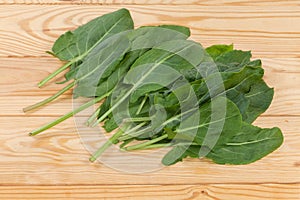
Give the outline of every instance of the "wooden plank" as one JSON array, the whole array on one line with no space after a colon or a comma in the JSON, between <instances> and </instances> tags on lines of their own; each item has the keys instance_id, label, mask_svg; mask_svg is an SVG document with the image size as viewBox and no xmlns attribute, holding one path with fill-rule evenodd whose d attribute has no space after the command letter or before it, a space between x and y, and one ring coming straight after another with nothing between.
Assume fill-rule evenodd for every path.
<instances>
[{"instance_id":1,"label":"wooden plank","mask_svg":"<svg viewBox=\"0 0 300 200\"><path fill-rule=\"evenodd\" d=\"M87 4L112 5L122 4L123 5L132 5L130 4L137 5L190 5L188 4L196 5L200 5L202 6L207 5L224 6L231 5L244 6L251 5L258 6L271 5L282 6L299 5L299 1L297 0L281 1L283 0L265 0L261 1L257 0L250 1L246 0L221 0L223 1L215 0L184 0L186 1L178 0L54 0L56 1L50 0L0 0L0 4L24 4L28 5L35 4L42 5L46 4L51 5L66 5L74 4L83 5Z\"/></svg>"},{"instance_id":2,"label":"wooden plank","mask_svg":"<svg viewBox=\"0 0 300 200\"><path fill-rule=\"evenodd\" d=\"M268 127L279 126L283 131L285 138L284 144L276 151L261 160L249 165L235 166L213 164L210 160L187 159L183 162L169 167L162 167L158 165L153 172L139 174L129 173L128 165L133 161L128 159L122 153L122 157L112 156L118 154L104 153L104 159L113 158L112 162L104 164L98 163L91 164L88 160L90 153L84 148L75 128L74 120L70 119L38 136L30 137L26 133L55 118L51 117L0 117L0 131L1 135L0 140L1 145L0 148L0 184L14 185L35 184L35 185L44 184L50 185L55 184L98 184L102 185L111 184L117 185L122 184L197 184L220 183L300 183L299 159L300 153L300 143L299 139L300 127L300 121L299 117L265 117L261 118L254 124L264 127ZM139 164L134 167L136 171L146 169L152 161L145 157L145 161L141 161L137 160ZM86 130L80 132L85 139L89 134L99 135L99 131L94 132ZM117 163L120 171L110 168ZM98 141L90 140L89 144L93 143ZM77 127L80 127L80 123L77 123Z\"/></svg>"},{"instance_id":3,"label":"wooden plank","mask_svg":"<svg viewBox=\"0 0 300 200\"><path fill-rule=\"evenodd\" d=\"M234 199L253 200L299 200L300 196L299 192L300 186L299 184L224 184L213 184L211 185L130 185L120 185L116 186L112 185L104 186L42 186L0 186L0 199L8 199L13 200L17 199L28 200L36 199L34 200L54 199L105 199L139 199L143 200L152 199L170 199L174 200L185 199L193 199L210 200L215 199L230 200Z\"/></svg>"},{"instance_id":4,"label":"wooden plank","mask_svg":"<svg viewBox=\"0 0 300 200\"><path fill-rule=\"evenodd\" d=\"M19 116L24 115L22 108L42 100L54 94L64 86L53 83L56 81L63 79L61 78L56 79L52 83L41 89L37 88L37 83L60 66L61 62L54 58L0 58L0 73L2 77L0 80L0 116ZM272 59L268 58L263 58L263 66L265 70L265 80L270 86L275 88L275 96L272 105L264 115L300 115L300 109L299 105L300 99L300 88L295 86L300 85L300 67L300 58L276 58ZM68 93L52 103L28 115L43 116L58 116L70 111L72 108L72 101L71 92Z\"/></svg>"},{"instance_id":5,"label":"wooden plank","mask_svg":"<svg viewBox=\"0 0 300 200\"><path fill-rule=\"evenodd\" d=\"M259 6L221 6L207 5L203 6L183 5L153 5L150 7L146 5L130 5L126 6L132 13L136 26L162 24L162 23L183 25L191 28L193 34L192 38L206 46L213 44L226 43L228 44L233 43L239 48L247 50L251 49L256 56L273 57L299 57L300 36L300 7L295 4L288 6L271 6L267 5ZM81 6L75 5L53 5L49 6L29 5L2 5L0 8L0 56L4 57L13 56L18 56L22 57L27 56L48 56L44 52L50 49L53 43L58 36L67 30L72 29L98 16L115 10L125 6L123 5L109 5L105 6L85 5Z\"/></svg>"}]
</instances>

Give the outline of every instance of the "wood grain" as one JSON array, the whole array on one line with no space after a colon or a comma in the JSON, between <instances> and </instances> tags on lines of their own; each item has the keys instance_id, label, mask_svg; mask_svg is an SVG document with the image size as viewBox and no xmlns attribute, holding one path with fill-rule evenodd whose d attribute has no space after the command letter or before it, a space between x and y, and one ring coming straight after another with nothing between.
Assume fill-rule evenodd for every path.
<instances>
[{"instance_id":1,"label":"wood grain","mask_svg":"<svg viewBox=\"0 0 300 200\"><path fill-rule=\"evenodd\" d=\"M0 4L7 4L11 5L18 4L24 4L29 5L33 4L44 5L46 4L51 5L58 5L73 4L84 5L88 4L111 5L119 5L117 4L126 5L132 5L130 4L137 5L198 5L205 6L203 5L225 6L229 5L232 6L250 6L248 5L257 6L264 6L269 5L284 6L299 5L299 1L297 0L281 1L283 0L261 0L263 1L255 0L250 1L246 0L221 0L223 1L217 0L183 0L185 1L179 0L54 0L56 1L50 0L0 0Z\"/></svg>"},{"instance_id":2,"label":"wood grain","mask_svg":"<svg viewBox=\"0 0 300 200\"><path fill-rule=\"evenodd\" d=\"M228 44L233 43L239 48L246 50L252 50L255 56L264 57L295 57L299 57L300 36L300 6L234 6L228 6L224 7L220 6L167 5L163 6L155 5L151 6L141 5L130 5L126 6L131 12L136 26L162 24L177 24L190 27L192 31L192 38L200 42L205 46L222 43ZM98 16L115 10L125 6L117 5L100 6L76 5L54 5L50 6L28 5L2 5L0 8L0 56L4 57L13 56L34 56L41 57L48 56L44 52L51 49L51 45L58 36L67 30L72 29Z\"/></svg>"},{"instance_id":3,"label":"wood grain","mask_svg":"<svg viewBox=\"0 0 300 200\"><path fill-rule=\"evenodd\" d=\"M254 124L264 127L268 127L279 126L283 131L285 138L284 144L276 151L259 161L249 165L235 166L214 164L208 160L188 159L184 162L150 173L138 174L126 173L129 160L120 159L116 158L114 162L118 162L124 171L118 171L99 163L91 164L88 160L90 154L83 146L75 128L74 120L70 119L38 136L34 137L29 137L26 133L54 119L53 117L0 117L0 131L1 135L0 140L0 172L1 176L0 180L0 184L20 185L29 184L99 184L103 185L108 184L191 184L218 183L300 183L300 142L299 138L300 126L300 119L297 117L262 117ZM146 168L149 160L146 160L142 162L135 168L140 169ZM92 134L100 134L97 132L87 130L79 133L85 136ZM105 153L104 156L108 156L115 157Z\"/></svg>"},{"instance_id":4,"label":"wood grain","mask_svg":"<svg viewBox=\"0 0 300 200\"><path fill-rule=\"evenodd\" d=\"M0 99L0 116L17 116L24 115L22 108L42 100L54 94L64 86L53 83L63 79L59 77L45 87L41 89L37 87L37 83L60 66L61 62L54 58L0 58L0 72L3 76L0 80L0 90L1 94ZM300 88L295 86L300 85L300 68L298 67L300 64L300 59L296 58L277 58L273 59L267 58L262 59L265 72L265 80L270 86L275 88L275 96L271 106L264 115L289 116L300 116L300 109L299 105L300 99ZM71 90L52 103L36 111L31 113L31 115L40 116L56 116L64 114L72 109Z\"/></svg>"},{"instance_id":5,"label":"wood grain","mask_svg":"<svg viewBox=\"0 0 300 200\"><path fill-rule=\"evenodd\" d=\"M28 200L42 200L50 198L61 199L80 199L84 200L89 199L139 199L143 200L158 199L169 199L176 200L189 199L210 200L214 199L231 200L235 199L250 200L283 200L283 196L285 200L299 200L299 194L300 184L254 184L213 184L211 185L180 185L176 186L170 185L121 185L115 186L111 185L107 186L21 186L17 187L5 186L0 186L0 199L6 199L13 200L17 199Z\"/></svg>"}]
</instances>

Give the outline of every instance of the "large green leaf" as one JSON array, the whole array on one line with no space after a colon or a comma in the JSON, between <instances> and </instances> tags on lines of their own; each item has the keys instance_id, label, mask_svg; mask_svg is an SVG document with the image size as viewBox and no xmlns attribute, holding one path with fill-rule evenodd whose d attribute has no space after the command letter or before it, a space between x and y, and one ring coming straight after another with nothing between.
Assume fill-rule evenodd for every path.
<instances>
[{"instance_id":1,"label":"large green leaf","mask_svg":"<svg viewBox=\"0 0 300 200\"><path fill-rule=\"evenodd\" d=\"M96 87L98 83L101 78L106 77L111 74L112 71L116 68L130 48L130 42L128 38L125 33L123 33L111 37L107 39L96 47L91 51L80 66L75 79L77 82L77 86L74 90L74 94L78 96L82 91L89 87Z\"/></svg>"},{"instance_id":2,"label":"large green leaf","mask_svg":"<svg viewBox=\"0 0 300 200\"><path fill-rule=\"evenodd\" d=\"M276 127L274 128L260 128L246 123L242 123L241 130L234 136L230 138L224 137L222 134L220 138L222 142L215 145L211 150L205 146L197 145L189 145L191 146L180 145L176 146L163 157L162 163L165 165L171 165L176 163L187 157L200 158L203 153L208 155L205 156L213 161L218 164L232 164L237 165L248 164L256 161L266 156L276 150L283 142L283 136L280 129Z\"/></svg>"},{"instance_id":3,"label":"large green leaf","mask_svg":"<svg viewBox=\"0 0 300 200\"><path fill-rule=\"evenodd\" d=\"M174 132L177 134L172 137L168 137L171 139L182 140L180 139L186 140L193 141L200 145L203 145L203 142L206 140L210 142L216 142L220 143L225 141L223 139L219 142L219 138L230 137L234 135L239 131L241 126L242 120L239 110L235 104L227 98L222 97L218 97L207 103L199 107L199 121L196 126L188 127L178 127ZM193 114L180 123L185 123L185 121L191 121L195 119L195 114ZM196 130L196 135L192 134L192 130Z\"/></svg>"},{"instance_id":4,"label":"large green leaf","mask_svg":"<svg viewBox=\"0 0 300 200\"><path fill-rule=\"evenodd\" d=\"M133 92L131 95L131 101L135 101L142 96L150 92L156 91L162 88L167 86L175 81L180 77L184 76L186 70L194 68L203 60L204 56L204 51L202 47L197 43L191 41L179 40L173 40L175 41L170 41L158 46L151 50L146 53L137 60L126 75L124 79L124 83L133 85Z\"/></svg>"},{"instance_id":5,"label":"large green leaf","mask_svg":"<svg viewBox=\"0 0 300 200\"><path fill-rule=\"evenodd\" d=\"M132 102L136 101L140 97L150 91L155 91L168 85L176 81L178 77L182 76L179 71L186 66L182 66L181 63L177 63L178 59L176 58L174 63L174 57L178 57L187 61L193 66L196 66L203 60L205 51L199 44L191 41L183 40L173 40L161 44L155 47L151 50L146 53L137 60L133 65L129 71L124 78L123 84L131 85L130 89L123 95L116 96L112 98L112 107L97 120L101 121L104 119L113 111L125 101L130 97L134 97ZM140 88L145 86L146 89L138 90ZM133 95L134 91L139 91ZM117 91L118 87L114 90ZM172 71L172 77L170 75ZM189 68L191 66L187 66Z\"/></svg>"},{"instance_id":6,"label":"large green leaf","mask_svg":"<svg viewBox=\"0 0 300 200\"><path fill-rule=\"evenodd\" d=\"M223 72L211 74L211 75L205 78L197 93L200 95L200 102L204 102L215 96L226 93L227 97L234 102L238 106L243 117L243 120L249 123L253 122L260 114L266 111L270 104L272 100L273 96L273 89L269 88L262 79L264 71L261 67L261 60L256 60L251 62L250 63L246 52L238 52L232 51L228 53L240 54L244 55L244 59L240 59L240 62L244 62L246 63L243 67L232 59L227 62L230 67ZM216 81L221 76L223 81ZM229 55L227 53L223 55Z\"/></svg>"},{"instance_id":7,"label":"large green leaf","mask_svg":"<svg viewBox=\"0 0 300 200\"><path fill-rule=\"evenodd\" d=\"M215 163L222 164L233 164L237 165L242 164L248 164L256 161L267 155L275 150L282 144L283 140L283 136L279 128L261 128L245 123L244 122L241 131L233 137L227 140L226 144L216 145L206 157L212 159Z\"/></svg>"},{"instance_id":8,"label":"large green leaf","mask_svg":"<svg viewBox=\"0 0 300 200\"><path fill-rule=\"evenodd\" d=\"M80 90L76 90L76 95L79 96L90 97L97 96L101 96L106 93L113 89L116 85L123 77L133 63L146 52L153 47L164 42L176 39L180 39L185 40L189 35L189 29L185 27L179 26L167 25L156 27L142 27L131 32L127 35L131 43L130 49L121 62L104 75L103 74L97 85L93 86L89 85L83 85L82 83ZM185 34L181 33L184 32Z\"/></svg>"},{"instance_id":9,"label":"large green leaf","mask_svg":"<svg viewBox=\"0 0 300 200\"><path fill-rule=\"evenodd\" d=\"M202 148L202 149L194 145L194 143L197 143L199 147L203 146L212 148L216 145L226 143L227 138L230 138L237 134L240 130L242 122L241 116L239 110L234 103L227 99L223 97L218 97L200 107L198 116L192 115L181 122L181 124L189 125L194 120L198 118L198 122L196 125L188 127L179 127L174 131L169 130L168 134L168 138L173 140L175 143L188 142L191 146L188 145L176 146L163 158L163 164L168 165L173 164L179 161L188 156L193 157L199 157L204 156L207 152L207 148ZM197 154L193 149L199 148Z\"/></svg>"},{"instance_id":10,"label":"large green leaf","mask_svg":"<svg viewBox=\"0 0 300 200\"><path fill-rule=\"evenodd\" d=\"M74 91L77 96L88 97L90 97L101 96L112 90L117 84L124 76L129 69L131 65L137 58L140 54L140 51L136 50L138 51L132 51L126 54L123 60L116 66L116 70L111 73L111 75L105 78L99 80L98 79L99 83L95 85L83 84L80 87L80 89Z\"/></svg>"},{"instance_id":11,"label":"large green leaf","mask_svg":"<svg viewBox=\"0 0 300 200\"><path fill-rule=\"evenodd\" d=\"M133 29L133 22L129 12L127 9L120 9L120 10L110 13L94 19L91 21L79 27L73 31L69 31L59 37L54 44L52 48L53 54L61 60L71 60L75 59L80 60L85 57L88 53L100 43L111 36L121 32Z\"/></svg>"}]
</instances>

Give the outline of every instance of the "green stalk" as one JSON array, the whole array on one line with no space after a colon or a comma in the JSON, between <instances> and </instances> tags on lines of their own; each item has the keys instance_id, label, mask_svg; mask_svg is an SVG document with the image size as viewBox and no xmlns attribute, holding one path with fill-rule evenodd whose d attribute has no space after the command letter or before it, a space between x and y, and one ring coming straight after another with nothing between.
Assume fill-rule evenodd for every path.
<instances>
[{"instance_id":1,"label":"green stalk","mask_svg":"<svg viewBox=\"0 0 300 200\"><path fill-rule=\"evenodd\" d=\"M65 70L73 64L79 60L77 59L72 59L72 60L65 64L49 75L40 82L39 81L38 87L42 87L43 86L57 75Z\"/></svg>"},{"instance_id":2,"label":"green stalk","mask_svg":"<svg viewBox=\"0 0 300 200\"><path fill-rule=\"evenodd\" d=\"M87 126L90 126L97 118L100 112L101 108L100 106L99 106L96 111L91 115L93 116L90 116L86 123Z\"/></svg>"},{"instance_id":3,"label":"green stalk","mask_svg":"<svg viewBox=\"0 0 300 200\"><path fill-rule=\"evenodd\" d=\"M33 136L38 134L60 123L71 117L76 114L89 107L100 101L108 95L110 94L108 93L100 97L98 97L84 104L72 111L66 114L51 122L29 133L30 136Z\"/></svg>"},{"instance_id":4,"label":"green stalk","mask_svg":"<svg viewBox=\"0 0 300 200\"><path fill-rule=\"evenodd\" d=\"M124 129L127 134L128 132L128 134L133 132L144 125L145 124L146 124L145 122L140 124L139 125L134 127L129 130L126 128L130 127L130 124L128 124L124 127L121 129L120 129L108 140L91 156L89 160L92 162L93 162L106 150L112 145L117 143L119 139L123 134L125 132L123 131Z\"/></svg>"},{"instance_id":5,"label":"green stalk","mask_svg":"<svg viewBox=\"0 0 300 200\"><path fill-rule=\"evenodd\" d=\"M195 111L199 108L193 108L193 109L185 111L185 112L179 114L172 117L163 123L162 124L161 126L163 127L167 125L169 123L175 121L173 120L178 120L178 117L179 119L182 115L187 114L193 111Z\"/></svg>"},{"instance_id":6,"label":"green stalk","mask_svg":"<svg viewBox=\"0 0 300 200\"><path fill-rule=\"evenodd\" d=\"M141 111L143 107L147 100L148 96L149 95L145 95L145 96L138 109L136 113L137 116Z\"/></svg>"},{"instance_id":7,"label":"green stalk","mask_svg":"<svg viewBox=\"0 0 300 200\"><path fill-rule=\"evenodd\" d=\"M62 89L52 96L44 100L33 105L27 107L22 110L25 112L27 112L34 109L38 108L47 104L54 100L67 91L72 88L73 88L76 83L74 80L73 82L66 86Z\"/></svg>"},{"instance_id":8,"label":"green stalk","mask_svg":"<svg viewBox=\"0 0 300 200\"><path fill-rule=\"evenodd\" d=\"M128 118L124 119L124 122L140 122L151 121L151 118L149 117L139 117L135 118Z\"/></svg>"},{"instance_id":9,"label":"green stalk","mask_svg":"<svg viewBox=\"0 0 300 200\"><path fill-rule=\"evenodd\" d=\"M89 160L92 162L94 162L97 158L101 156L101 154L111 146L114 144L116 144L118 142L118 138L123 134L123 130L120 128L117 132L102 145L90 158Z\"/></svg>"},{"instance_id":10,"label":"green stalk","mask_svg":"<svg viewBox=\"0 0 300 200\"><path fill-rule=\"evenodd\" d=\"M123 148L127 145L134 140L133 138L125 141L123 141L123 142L120 146L120 150L125 150Z\"/></svg>"},{"instance_id":11,"label":"green stalk","mask_svg":"<svg viewBox=\"0 0 300 200\"><path fill-rule=\"evenodd\" d=\"M146 122L142 122L144 123L139 124L128 131L127 131L118 139L122 141L127 140L133 138L134 138L135 135L137 134L134 134L139 132L134 132L146 124Z\"/></svg>"},{"instance_id":12,"label":"green stalk","mask_svg":"<svg viewBox=\"0 0 300 200\"><path fill-rule=\"evenodd\" d=\"M123 148L127 151L134 150L138 150L143 149L148 146L155 143L167 138L168 138L168 135L166 134L163 135L157 138L150 140L149 141L134 145L127 147Z\"/></svg>"},{"instance_id":13,"label":"green stalk","mask_svg":"<svg viewBox=\"0 0 300 200\"><path fill-rule=\"evenodd\" d=\"M173 146L173 144L171 143L164 143L160 144L154 144L146 146L142 148L140 148L137 150L142 150L151 149L161 148ZM125 146L124 148L122 148L123 150L130 151L130 149L128 150ZM131 149L131 150L135 150L137 149Z\"/></svg>"},{"instance_id":14,"label":"green stalk","mask_svg":"<svg viewBox=\"0 0 300 200\"><path fill-rule=\"evenodd\" d=\"M199 145L196 143L180 143L176 144L172 143L162 143L160 144L154 144L146 146L142 148L137 149L140 150L152 149L161 148L175 146L180 146L189 145L187 146L195 145ZM122 149L125 150L127 149L123 147L125 146L124 144ZM135 148L134 150L136 150ZM128 151L130 151L129 149Z\"/></svg>"}]
</instances>

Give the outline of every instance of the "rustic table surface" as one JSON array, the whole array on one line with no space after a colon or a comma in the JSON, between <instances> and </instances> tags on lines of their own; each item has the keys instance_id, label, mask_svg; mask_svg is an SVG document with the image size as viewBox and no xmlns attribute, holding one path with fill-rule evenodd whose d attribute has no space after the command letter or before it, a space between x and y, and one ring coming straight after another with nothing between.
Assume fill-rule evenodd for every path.
<instances>
[{"instance_id":1,"label":"rustic table surface","mask_svg":"<svg viewBox=\"0 0 300 200\"><path fill-rule=\"evenodd\" d=\"M50 198L63 199L164 199L229 199L248 199L255 200L268 199L272 200L279 199L300 200L300 49L300 0L283 1L277 0L222 0L102 0L62 1L40 0L0 0L0 163L0 199L46 199ZM253 164L242 166L229 166L217 165L206 160L188 159L184 162L152 173L135 175L119 172L98 163L92 164L88 162L89 154L82 145L74 125L74 121L70 119L37 137L28 137L28 132L72 109L71 93L65 94L58 100L35 112L24 114L22 108L43 99L62 87L53 83L42 89L37 88L37 82L62 64L44 52L50 49L52 44L58 36L67 30L72 29L98 16L115 10L122 7L128 8L132 13L136 26L165 23L189 26L192 30L192 38L206 46L214 44L235 44L236 48L252 51L255 58L261 58L265 69L265 81L276 90L272 106L254 123L263 127L279 126L283 131L285 138L284 144L272 154Z\"/></svg>"}]
</instances>

